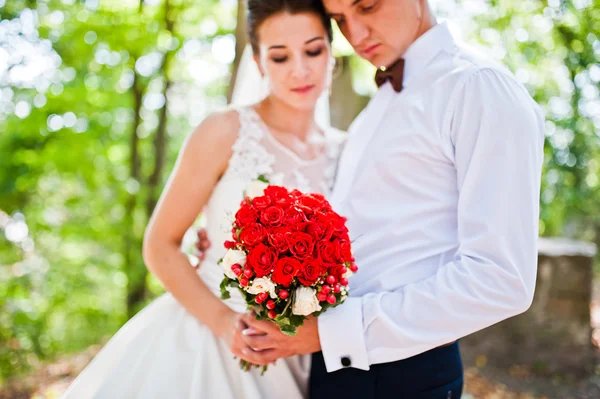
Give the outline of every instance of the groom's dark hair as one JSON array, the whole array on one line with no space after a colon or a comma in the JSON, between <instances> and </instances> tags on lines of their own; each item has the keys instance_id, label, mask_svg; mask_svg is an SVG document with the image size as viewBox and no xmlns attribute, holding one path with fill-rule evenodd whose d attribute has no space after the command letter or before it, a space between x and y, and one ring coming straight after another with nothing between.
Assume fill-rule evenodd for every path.
<instances>
[{"instance_id":1,"label":"groom's dark hair","mask_svg":"<svg viewBox=\"0 0 600 399\"><path fill-rule=\"evenodd\" d=\"M325 11L322 0L247 0L247 25L249 40L255 54L258 54L259 46L258 29L265 20L274 15L284 12L292 14L307 13L312 13L320 18L327 32L329 41L332 41L332 28L331 21Z\"/></svg>"}]
</instances>

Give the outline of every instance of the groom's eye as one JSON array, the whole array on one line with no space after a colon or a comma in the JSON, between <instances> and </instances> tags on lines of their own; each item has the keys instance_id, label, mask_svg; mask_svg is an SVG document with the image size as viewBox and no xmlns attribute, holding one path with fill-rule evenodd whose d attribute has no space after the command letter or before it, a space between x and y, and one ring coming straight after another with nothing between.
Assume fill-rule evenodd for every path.
<instances>
[{"instance_id":1,"label":"groom's eye","mask_svg":"<svg viewBox=\"0 0 600 399\"><path fill-rule=\"evenodd\" d=\"M376 7L377 3L377 1L366 1L362 3L361 4L360 8L362 12L367 13L371 11Z\"/></svg>"},{"instance_id":2,"label":"groom's eye","mask_svg":"<svg viewBox=\"0 0 600 399\"><path fill-rule=\"evenodd\" d=\"M342 25L345 21L344 17L337 17L333 18L334 20L338 25L338 26Z\"/></svg>"}]
</instances>

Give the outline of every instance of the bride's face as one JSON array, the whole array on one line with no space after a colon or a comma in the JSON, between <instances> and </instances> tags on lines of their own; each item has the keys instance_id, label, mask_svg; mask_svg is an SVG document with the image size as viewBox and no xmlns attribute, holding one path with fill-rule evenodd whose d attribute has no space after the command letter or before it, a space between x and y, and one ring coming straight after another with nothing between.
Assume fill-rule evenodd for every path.
<instances>
[{"instance_id":1,"label":"bride's face","mask_svg":"<svg viewBox=\"0 0 600 399\"><path fill-rule=\"evenodd\" d=\"M258 35L259 53L255 58L260 70L268 81L270 86L270 95L276 97L293 107L306 110L314 108L319 97L328 85L331 68L331 52L327 33L319 17L311 13L291 14L284 12L272 16L265 20L258 28Z\"/></svg>"}]
</instances>

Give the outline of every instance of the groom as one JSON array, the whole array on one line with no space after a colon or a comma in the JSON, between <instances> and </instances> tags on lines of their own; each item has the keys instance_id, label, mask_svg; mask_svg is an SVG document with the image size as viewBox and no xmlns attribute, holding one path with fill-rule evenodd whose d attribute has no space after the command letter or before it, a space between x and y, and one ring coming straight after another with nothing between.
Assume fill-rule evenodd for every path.
<instances>
[{"instance_id":1,"label":"groom","mask_svg":"<svg viewBox=\"0 0 600 399\"><path fill-rule=\"evenodd\" d=\"M462 366L456 340L526 310L531 305L536 275L540 179L543 156L543 116L537 105L509 71L459 43L445 24L437 24L426 0L323 0L326 9L358 54L379 68L375 79L380 88L351 127L345 152L342 156L331 201L337 211L347 217L359 272L350 279L350 296L344 304L308 321L295 337L286 337L272 323L245 316L245 341L254 351L245 354L249 362L266 364L284 356L313 353L310 398L459 398L462 390ZM256 336L257 329L267 334Z\"/></svg>"}]
</instances>

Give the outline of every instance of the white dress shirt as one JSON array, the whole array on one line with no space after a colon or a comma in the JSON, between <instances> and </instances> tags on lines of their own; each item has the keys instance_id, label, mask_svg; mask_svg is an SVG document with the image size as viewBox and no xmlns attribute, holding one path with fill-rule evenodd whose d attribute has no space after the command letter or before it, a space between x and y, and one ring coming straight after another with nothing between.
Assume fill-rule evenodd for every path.
<instances>
[{"instance_id":1,"label":"white dress shirt","mask_svg":"<svg viewBox=\"0 0 600 399\"><path fill-rule=\"evenodd\" d=\"M418 39L405 54L404 90L397 94L388 82L381 87L351 127L347 144L340 162L337 179L331 200L335 209L347 218L358 272L350 278L350 296L343 304L322 314L317 320L326 369L331 372L347 366L368 370L370 365L401 360L450 342L524 311L531 305L536 277L540 180L543 157L543 113L525 89L505 67L488 60L457 41L445 24L439 24Z\"/></svg>"}]
</instances>

